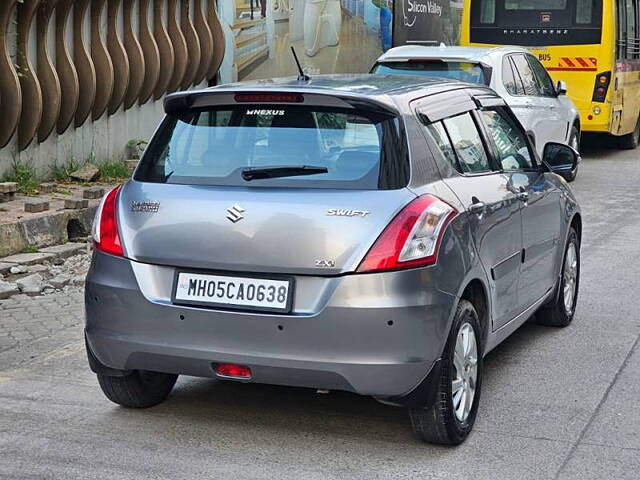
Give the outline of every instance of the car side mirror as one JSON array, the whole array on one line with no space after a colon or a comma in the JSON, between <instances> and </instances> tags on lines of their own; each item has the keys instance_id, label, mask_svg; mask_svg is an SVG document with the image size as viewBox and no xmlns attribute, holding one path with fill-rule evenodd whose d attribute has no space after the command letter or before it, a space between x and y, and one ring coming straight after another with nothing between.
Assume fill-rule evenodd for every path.
<instances>
[{"instance_id":1,"label":"car side mirror","mask_svg":"<svg viewBox=\"0 0 640 480\"><path fill-rule=\"evenodd\" d=\"M556 92L558 96L566 95L567 93L567 84L563 81L561 80L557 82L556 88Z\"/></svg>"},{"instance_id":2,"label":"car side mirror","mask_svg":"<svg viewBox=\"0 0 640 480\"><path fill-rule=\"evenodd\" d=\"M545 145L542 158L542 162L548 171L560 174L574 171L580 159L579 153L570 146L565 144L550 142Z\"/></svg>"}]
</instances>

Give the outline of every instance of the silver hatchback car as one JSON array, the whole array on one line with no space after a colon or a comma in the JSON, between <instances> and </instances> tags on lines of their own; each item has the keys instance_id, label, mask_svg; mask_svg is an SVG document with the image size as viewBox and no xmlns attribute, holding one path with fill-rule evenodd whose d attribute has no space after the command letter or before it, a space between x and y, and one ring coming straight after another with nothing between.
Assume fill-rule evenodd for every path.
<instances>
[{"instance_id":1,"label":"silver hatchback car","mask_svg":"<svg viewBox=\"0 0 640 480\"><path fill-rule=\"evenodd\" d=\"M507 105L489 88L448 80L401 76L345 75L263 81L174 94L165 99L166 115L130 181L106 194L97 213L94 236L95 251L86 284L86 338L89 363L108 399L126 407L150 407L167 398L179 374L228 380L349 391L408 408L415 431L426 441L453 444L462 443L474 424L480 396L484 356L534 314L540 323L565 327L573 318L578 294L581 215L574 196L558 173L575 167L578 154L567 145L548 143L541 161Z\"/></svg>"}]
</instances>

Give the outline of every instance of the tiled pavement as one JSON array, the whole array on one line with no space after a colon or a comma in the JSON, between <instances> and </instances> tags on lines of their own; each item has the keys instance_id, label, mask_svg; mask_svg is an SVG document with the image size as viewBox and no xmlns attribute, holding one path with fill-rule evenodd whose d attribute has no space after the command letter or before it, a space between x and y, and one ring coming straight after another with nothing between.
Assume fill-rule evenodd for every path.
<instances>
[{"instance_id":1,"label":"tiled pavement","mask_svg":"<svg viewBox=\"0 0 640 480\"><path fill-rule=\"evenodd\" d=\"M83 289L79 287L72 290L43 296L31 297L24 295L17 295L5 300L0 300L0 353L19 346L23 343L29 343L52 335L67 328L81 325L83 321Z\"/></svg>"}]
</instances>

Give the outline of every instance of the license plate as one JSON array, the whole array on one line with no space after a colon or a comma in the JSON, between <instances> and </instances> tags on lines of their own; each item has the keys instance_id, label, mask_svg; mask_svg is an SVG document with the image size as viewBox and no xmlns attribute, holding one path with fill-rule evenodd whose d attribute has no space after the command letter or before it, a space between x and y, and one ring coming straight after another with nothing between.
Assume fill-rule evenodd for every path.
<instances>
[{"instance_id":1,"label":"license plate","mask_svg":"<svg viewBox=\"0 0 640 480\"><path fill-rule=\"evenodd\" d=\"M266 311L288 312L291 308L292 288L292 279L285 279L233 276L186 272L179 272L177 276L173 299L174 303L181 304L223 307L227 308Z\"/></svg>"}]
</instances>

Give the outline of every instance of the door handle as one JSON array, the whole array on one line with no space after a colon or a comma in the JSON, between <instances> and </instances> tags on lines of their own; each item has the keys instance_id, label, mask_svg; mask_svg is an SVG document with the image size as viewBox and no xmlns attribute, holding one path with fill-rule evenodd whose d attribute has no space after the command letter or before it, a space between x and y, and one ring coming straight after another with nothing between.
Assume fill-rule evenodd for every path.
<instances>
[{"instance_id":1,"label":"door handle","mask_svg":"<svg viewBox=\"0 0 640 480\"><path fill-rule=\"evenodd\" d=\"M476 196L472 197L472 204L468 207L468 211L471 213L478 214L478 215L483 213L486 207L485 203L481 202Z\"/></svg>"},{"instance_id":2,"label":"door handle","mask_svg":"<svg viewBox=\"0 0 640 480\"><path fill-rule=\"evenodd\" d=\"M524 202L528 201L529 197L529 194L526 192L519 192L516 194L516 198L521 201Z\"/></svg>"}]
</instances>

